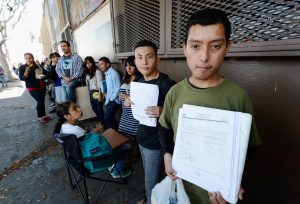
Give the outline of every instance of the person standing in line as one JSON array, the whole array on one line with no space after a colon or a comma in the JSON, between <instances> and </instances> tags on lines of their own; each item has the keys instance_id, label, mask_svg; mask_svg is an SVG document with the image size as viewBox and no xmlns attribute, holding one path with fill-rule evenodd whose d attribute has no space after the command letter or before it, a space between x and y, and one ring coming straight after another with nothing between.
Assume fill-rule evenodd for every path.
<instances>
[{"instance_id":1,"label":"person standing in line","mask_svg":"<svg viewBox=\"0 0 300 204\"><path fill-rule=\"evenodd\" d=\"M130 140L133 144L132 156L131 161L134 161L138 159L139 155L138 142L137 144L136 136L138 131L139 125L139 121L133 118L131 107L130 104L125 100L130 97L130 86L131 82L135 82L139 80L140 79L142 75L141 74L138 70L135 64L135 56L129 56L125 61L125 74L122 80L122 84L120 88L119 94L119 98L122 104L122 112L120 120L119 125L118 131L123 134L129 137Z\"/></svg>"},{"instance_id":2,"label":"person standing in line","mask_svg":"<svg viewBox=\"0 0 300 204\"><path fill-rule=\"evenodd\" d=\"M228 18L223 11L216 9L205 9L192 14L187 24L186 31L186 36L183 49L191 75L171 88L166 97L162 114L159 121L160 125L159 136L164 155L165 173L173 180L177 179L176 172L172 166L172 157L177 130L179 110L185 104L197 105L207 107L241 112L253 114L253 110L250 98L244 90L220 74L219 71L224 60L225 55L229 50L231 44L229 40L231 32L231 26ZM223 198L220 192L208 192L196 185L184 180L184 187L192 204L223 204L227 203ZM248 157L261 142L254 121L252 123L247 156ZM239 199L243 198L244 191L242 187L239 192Z\"/></svg>"},{"instance_id":3,"label":"person standing in line","mask_svg":"<svg viewBox=\"0 0 300 204\"><path fill-rule=\"evenodd\" d=\"M86 83L88 87L90 96L90 101L92 108L96 115L99 121L99 125L104 125L104 121L103 100L103 92L102 94L101 89L102 74L101 72L96 65L93 57L89 56L87 56L84 61L83 65L84 69Z\"/></svg>"},{"instance_id":4,"label":"person standing in line","mask_svg":"<svg viewBox=\"0 0 300 204\"><path fill-rule=\"evenodd\" d=\"M136 67L135 62L134 64L135 57L133 56L129 56L125 61L125 74L122 80L122 84L119 91L119 98L122 104L122 112L120 120L119 127L118 131L124 134L128 134L135 137L138 131L139 123L135 118L134 120L132 113L130 104L125 100L130 97L130 83L132 82L136 82L140 79L141 75L141 74Z\"/></svg>"},{"instance_id":5,"label":"person standing in line","mask_svg":"<svg viewBox=\"0 0 300 204\"><path fill-rule=\"evenodd\" d=\"M136 44L134 51L135 53L135 63L138 69L143 76L139 80L139 82L144 83L157 85L159 89L158 103L157 106L151 106L146 108L145 113L150 117L159 118L163 109L164 100L166 95L169 90L175 83L175 81L171 80L168 75L165 74L158 71L157 67L158 67L160 61L157 55L158 47L152 42L148 40L142 40ZM143 163L145 174L145 183L146 197L138 202L140 204L147 203L151 203L151 193L153 188L159 181L161 177L162 159L162 151L161 146L159 142L158 136L158 132L159 124L157 123L156 127L152 127L140 124L137 136L137 141L138 141ZM127 101L132 104L129 97Z\"/></svg>"},{"instance_id":6,"label":"person standing in line","mask_svg":"<svg viewBox=\"0 0 300 204\"><path fill-rule=\"evenodd\" d=\"M76 96L75 89L80 86L81 86L81 77L83 73L83 68L82 64L83 62L80 56L76 54L71 52L71 46L69 42L64 40L60 42L61 51L65 54L60 58L56 67L56 71L58 75L62 80L62 85L65 90L66 90L67 96L67 100L71 101L76 102Z\"/></svg>"},{"instance_id":7,"label":"person standing in line","mask_svg":"<svg viewBox=\"0 0 300 204\"><path fill-rule=\"evenodd\" d=\"M110 61L107 57L101 57L99 60L99 64L101 71L105 73L105 79L107 90L105 102L106 110L104 117L104 120L106 128L112 128L116 130L118 129L118 124L114 117L117 111L120 106L119 95L118 97L120 87L121 85L121 79L119 73L113 68L112 67Z\"/></svg>"},{"instance_id":8,"label":"person standing in line","mask_svg":"<svg viewBox=\"0 0 300 204\"><path fill-rule=\"evenodd\" d=\"M0 80L1 78L2 87L6 86L7 88L7 81L5 73L5 71L0 65Z\"/></svg>"},{"instance_id":9,"label":"person standing in line","mask_svg":"<svg viewBox=\"0 0 300 204\"><path fill-rule=\"evenodd\" d=\"M60 57L59 53L55 52L49 55L50 62L49 66L50 70L49 74L54 84L54 93L56 105L56 108L55 108L50 112L52 112L57 109L57 106L61 105L62 103L67 101L67 97L66 90L63 88L61 80L58 75L56 71L56 66Z\"/></svg>"},{"instance_id":10,"label":"person standing in line","mask_svg":"<svg viewBox=\"0 0 300 204\"><path fill-rule=\"evenodd\" d=\"M46 123L53 118L50 117L52 116L47 116L45 110L45 100L46 88L46 84L44 81L44 77L45 79L48 74L48 73L45 69L41 68L35 63L33 55L30 53L25 53L24 56L26 63L20 67L19 74L20 80L25 81L25 84L27 89L32 97L36 100L37 104L36 108L37 112L38 119L40 123Z\"/></svg>"}]
</instances>

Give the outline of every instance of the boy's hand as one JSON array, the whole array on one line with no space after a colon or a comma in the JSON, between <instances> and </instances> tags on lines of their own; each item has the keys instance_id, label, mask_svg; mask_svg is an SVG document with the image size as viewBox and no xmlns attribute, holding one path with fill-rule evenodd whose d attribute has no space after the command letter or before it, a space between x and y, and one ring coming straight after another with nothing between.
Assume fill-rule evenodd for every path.
<instances>
[{"instance_id":1,"label":"boy's hand","mask_svg":"<svg viewBox=\"0 0 300 204\"><path fill-rule=\"evenodd\" d=\"M146 108L145 111L148 116L152 118L159 118L162 112L163 108L159 106L150 106Z\"/></svg>"},{"instance_id":2,"label":"boy's hand","mask_svg":"<svg viewBox=\"0 0 300 204\"><path fill-rule=\"evenodd\" d=\"M209 198L212 204L226 204L227 202L228 201L224 200L220 192L214 192L210 193L207 194L209 194Z\"/></svg>"},{"instance_id":3,"label":"boy's hand","mask_svg":"<svg viewBox=\"0 0 300 204\"><path fill-rule=\"evenodd\" d=\"M172 167L172 155L170 153L166 153L165 152L164 157L165 173L168 175L171 180L176 180L178 177L175 175L177 174L175 170Z\"/></svg>"},{"instance_id":4,"label":"boy's hand","mask_svg":"<svg viewBox=\"0 0 300 204\"><path fill-rule=\"evenodd\" d=\"M207 194L209 194L209 198L212 204L224 204L228 203L228 202L224 200L220 192L214 192L210 193ZM241 186L238 196L238 197L241 201L243 198L244 190Z\"/></svg>"}]
</instances>

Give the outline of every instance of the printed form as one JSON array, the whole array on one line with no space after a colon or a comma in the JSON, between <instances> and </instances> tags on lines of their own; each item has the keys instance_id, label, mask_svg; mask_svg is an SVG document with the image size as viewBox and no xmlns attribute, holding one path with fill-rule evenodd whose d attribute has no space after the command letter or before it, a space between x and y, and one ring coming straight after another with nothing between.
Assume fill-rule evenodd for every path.
<instances>
[{"instance_id":1,"label":"printed form","mask_svg":"<svg viewBox=\"0 0 300 204\"><path fill-rule=\"evenodd\" d=\"M188 181L193 183L210 192L220 191L224 199L231 203L236 203L244 166L251 125L252 116L249 114L237 112L184 104L179 111L179 115L175 146L172 163L173 167L177 172L177 176Z\"/></svg>"},{"instance_id":2,"label":"printed form","mask_svg":"<svg viewBox=\"0 0 300 204\"><path fill-rule=\"evenodd\" d=\"M145 113L145 109L150 106L157 106L159 93L159 89L157 85L135 82L131 82L130 89L130 99L133 103L131 106L133 117L141 123L139 124L143 124L151 127L155 127L157 124L157 118L151 118Z\"/></svg>"}]
</instances>

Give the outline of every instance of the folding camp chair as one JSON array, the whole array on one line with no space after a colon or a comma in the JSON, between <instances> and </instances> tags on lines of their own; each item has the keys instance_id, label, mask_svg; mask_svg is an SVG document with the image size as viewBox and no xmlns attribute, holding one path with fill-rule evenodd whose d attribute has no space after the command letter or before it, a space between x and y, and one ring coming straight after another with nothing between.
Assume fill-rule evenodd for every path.
<instances>
[{"instance_id":1,"label":"folding camp chair","mask_svg":"<svg viewBox=\"0 0 300 204\"><path fill-rule=\"evenodd\" d=\"M84 162L90 161L95 162L103 162L106 166L106 171L108 172L107 168L113 165L122 155L126 154L131 149L131 145L124 143L120 149L116 148L111 155L107 155L101 156L94 158L88 158L82 159L81 153L78 140L75 135L69 134L54 134L56 141L62 145L66 162L68 174L71 186L74 189L76 186L80 193L83 203L88 204L90 203L89 198L88 188L86 182L86 178L101 181L103 182L101 186L97 189L96 197L94 198L92 203L96 203L104 187L107 182L121 184L126 184L128 179L112 179L109 173L104 177L100 177L93 174L84 166ZM82 186L82 182L83 184L83 189Z\"/></svg>"}]
</instances>

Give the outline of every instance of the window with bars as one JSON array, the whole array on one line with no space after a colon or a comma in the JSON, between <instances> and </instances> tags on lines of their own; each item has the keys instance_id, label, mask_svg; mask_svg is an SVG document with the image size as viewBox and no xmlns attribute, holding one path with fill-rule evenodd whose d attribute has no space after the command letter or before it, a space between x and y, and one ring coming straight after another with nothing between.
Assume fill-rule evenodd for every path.
<instances>
[{"instance_id":1,"label":"window with bars","mask_svg":"<svg viewBox=\"0 0 300 204\"><path fill-rule=\"evenodd\" d=\"M169 0L151 1L129 0L122 1L112 0L112 8L114 27L115 50L117 55L128 53L133 51L133 47L138 40L146 38L155 42L160 48L160 53L171 56L182 55L181 46L184 40L186 22L191 14L195 11L209 7L223 10L227 13L232 25L232 32L231 39L233 43L231 54L236 56L247 55L257 56L266 55L300 55L300 0L291 1L281 0L203 0L196 1L192 0Z\"/></svg>"},{"instance_id":2,"label":"window with bars","mask_svg":"<svg viewBox=\"0 0 300 204\"><path fill-rule=\"evenodd\" d=\"M161 40L162 33L162 25L163 19L161 19L162 8L161 1L155 0L146 0L142 1L138 0L127 0L123 1L115 0L111 0L112 8L113 21L114 25L114 45L117 56L123 53L124 54L132 52L134 47L137 42L143 39L147 39L153 41L159 48L159 52L160 54L163 47Z\"/></svg>"}]
</instances>

